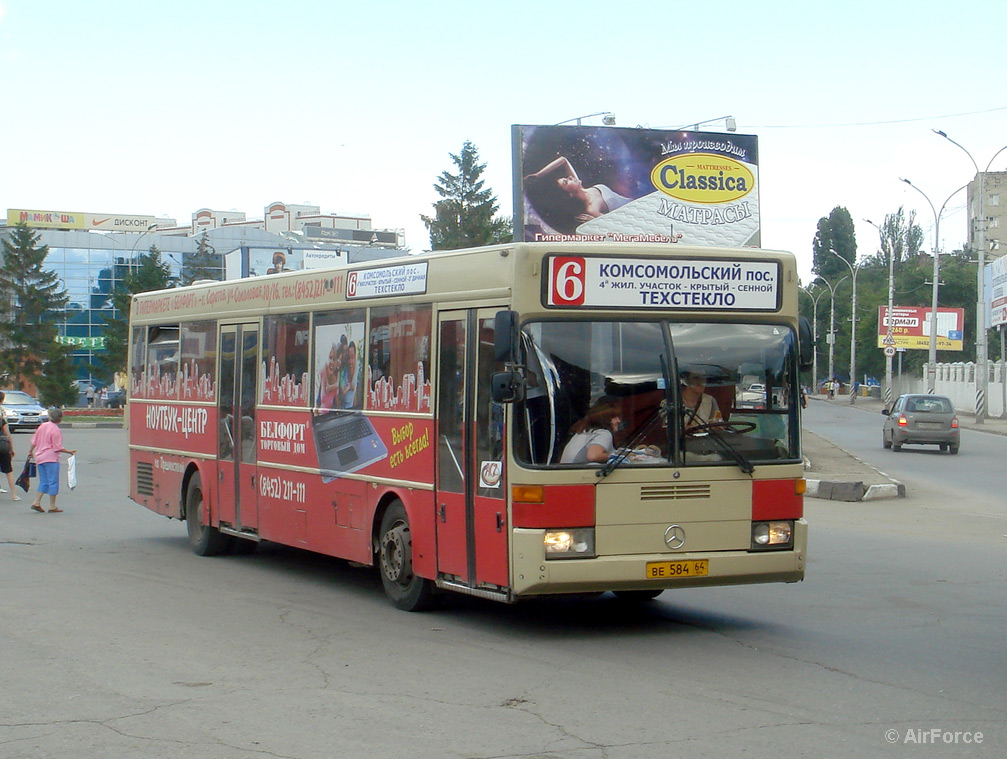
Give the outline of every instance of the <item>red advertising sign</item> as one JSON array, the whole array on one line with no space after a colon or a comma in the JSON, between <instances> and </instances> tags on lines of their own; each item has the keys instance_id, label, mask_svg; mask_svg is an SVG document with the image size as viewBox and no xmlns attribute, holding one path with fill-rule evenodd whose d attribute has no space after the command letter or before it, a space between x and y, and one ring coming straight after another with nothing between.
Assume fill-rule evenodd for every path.
<instances>
[{"instance_id":1,"label":"red advertising sign","mask_svg":"<svg viewBox=\"0 0 1007 759\"><path fill-rule=\"evenodd\" d=\"M929 349L931 329L931 309L926 307L911 307L893 306L890 321L887 306L879 306L878 331L878 348L891 347L909 349ZM963 336L964 310L959 308L937 308L937 350L963 350Z\"/></svg>"}]
</instances>

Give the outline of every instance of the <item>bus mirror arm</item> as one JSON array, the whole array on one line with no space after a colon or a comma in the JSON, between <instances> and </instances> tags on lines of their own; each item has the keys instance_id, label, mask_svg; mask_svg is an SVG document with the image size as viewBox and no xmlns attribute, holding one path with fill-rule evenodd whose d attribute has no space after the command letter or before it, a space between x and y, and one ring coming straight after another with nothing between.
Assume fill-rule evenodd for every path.
<instances>
[{"instance_id":1,"label":"bus mirror arm","mask_svg":"<svg viewBox=\"0 0 1007 759\"><path fill-rule=\"evenodd\" d=\"M522 374L515 366L506 371L494 373L491 377L491 391L492 399L498 403L511 403L520 401L524 399L525 384Z\"/></svg>"},{"instance_id":2,"label":"bus mirror arm","mask_svg":"<svg viewBox=\"0 0 1007 759\"><path fill-rule=\"evenodd\" d=\"M809 320L805 317L800 317L798 327L799 347L799 364L801 371L810 370L813 366L814 355L815 349L812 330Z\"/></svg>"}]
</instances>

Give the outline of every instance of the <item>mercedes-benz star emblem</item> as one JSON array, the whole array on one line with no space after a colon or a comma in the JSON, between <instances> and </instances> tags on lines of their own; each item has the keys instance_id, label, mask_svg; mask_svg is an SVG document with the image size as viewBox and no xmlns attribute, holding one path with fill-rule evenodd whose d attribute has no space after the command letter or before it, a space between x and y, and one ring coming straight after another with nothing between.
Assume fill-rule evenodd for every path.
<instances>
[{"instance_id":1,"label":"mercedes-benz star emblem","mask_svg":"<svg viewBox=\"0 0 1007 759\"><path fill-rule=\"evenodd\" d=\"M681 548L686 541L686 534L684 528L677 524L668 527L664 534L664 540L667 546L673 550Z\"/></svg>"}]
</instances>

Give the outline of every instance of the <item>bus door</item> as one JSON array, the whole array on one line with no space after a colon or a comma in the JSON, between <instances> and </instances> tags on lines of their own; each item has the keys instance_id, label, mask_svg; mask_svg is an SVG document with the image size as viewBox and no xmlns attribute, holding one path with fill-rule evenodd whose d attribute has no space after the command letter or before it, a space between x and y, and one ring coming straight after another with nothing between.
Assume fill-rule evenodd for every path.
<instances>
[{"instance_id":1,"label":"bus door","mask_svg":"<svg viewBox=\"0 0 1007 759\"><path fill-rule=\"evenodd\" d=\"M256 474L256 442L255 419L258 383L257 374L259 363L259 328L257 324L221 325L219 336L220 348L218 353L220 365L219 398L218 471L218 514L223 527L241 531L256 530L258 525Z\"/></svg>"},{"instance_id":2,"label":"bus door","mask_svg":"<svg viewBox=\"0 0 1007 759\"><path fill-rule=\"evenodd\" d=\"M494 309L441 312L438 323L437 426L436 518L438 570L472 587L509 586L508 555L508 527L504 470L504 406L492 402L490 376L503 368L495 362L493 347Z\"/></svg>"}]
</instances>

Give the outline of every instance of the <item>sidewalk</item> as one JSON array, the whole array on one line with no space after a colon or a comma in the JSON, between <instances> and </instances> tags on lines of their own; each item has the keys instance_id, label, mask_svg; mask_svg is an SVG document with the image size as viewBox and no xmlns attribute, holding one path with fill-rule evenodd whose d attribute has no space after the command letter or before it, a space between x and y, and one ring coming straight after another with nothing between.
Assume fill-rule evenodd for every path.
<instances>
[{"instance_id":1,"label":"sidewalk","mask_svg":"<svg viewBox=\"0 0 1007 759\"><path fill-rule=\"evenodd\" d=\"M803 443L808 497L851 502L902 497L906 496L904 484L816 434L804 430ZM976 424L974 415L958 411L960 428L1007 436L1007 419L987 418L983 424ZM854 407L867 414L874 414L880 447L883 402L879 399L867 398L857 398ZM830 401L823 396L809 396L809 403L826 403L849 406L849 396L840 396Z\"/></svg>"}]
</instances>

